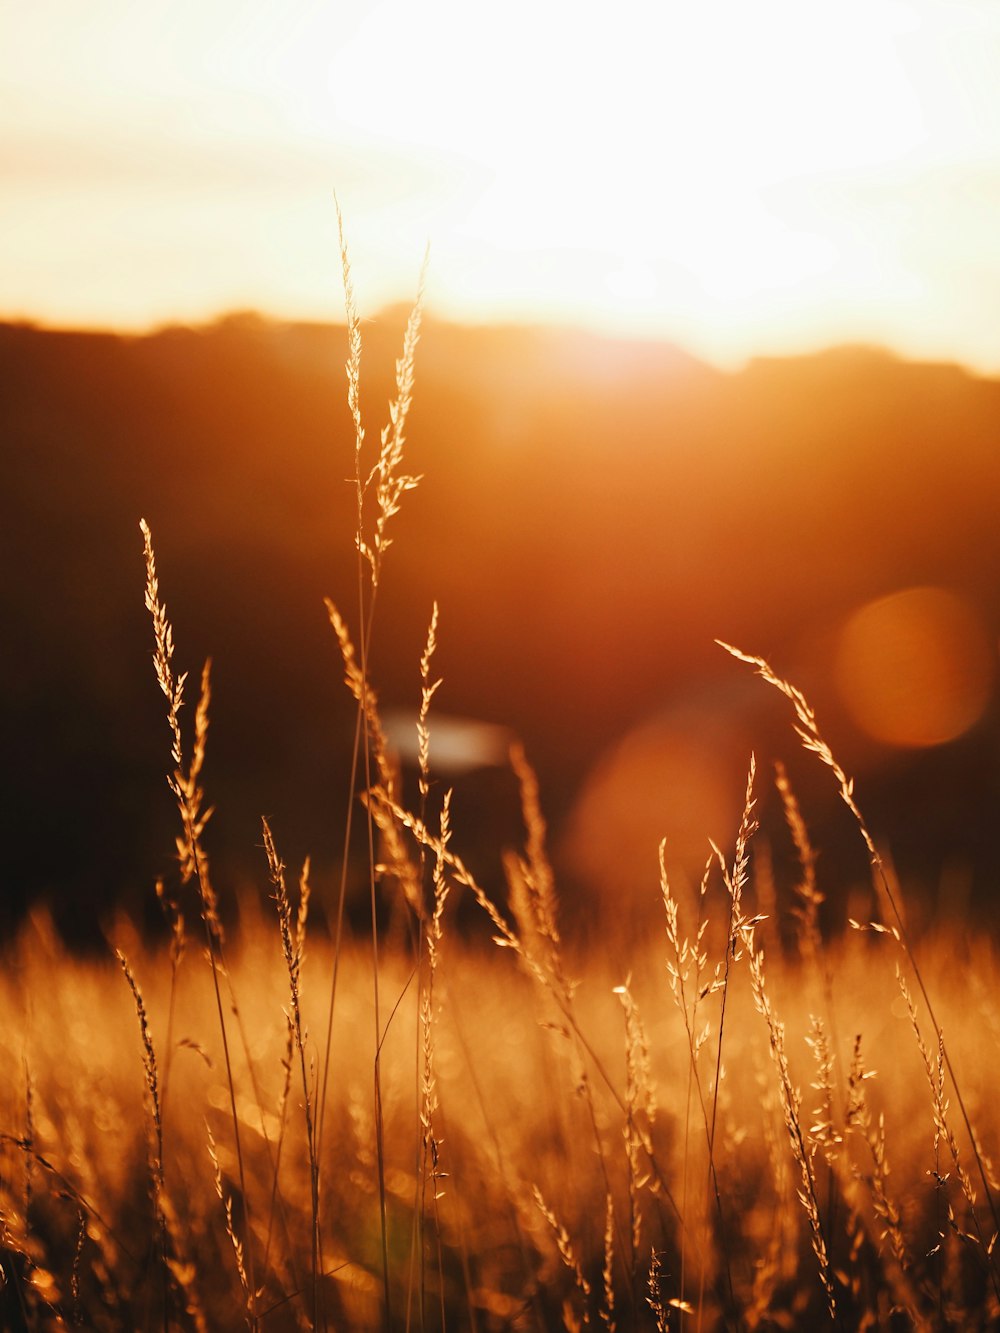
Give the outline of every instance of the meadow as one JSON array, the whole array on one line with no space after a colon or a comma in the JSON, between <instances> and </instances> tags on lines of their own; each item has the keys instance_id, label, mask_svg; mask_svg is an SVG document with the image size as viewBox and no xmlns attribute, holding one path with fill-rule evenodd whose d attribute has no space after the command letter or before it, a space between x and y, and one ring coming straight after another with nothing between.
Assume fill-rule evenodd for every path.
<instances>
[{"instance_id":1,"label":"meadow","mask_svg":"<svg viewBox=\"0 0 1000 1333\"><path fill-rule=\"evenodd\" d=\"M420 300L407 324L388 421L377 440L368 439L360 408L361 329L344 252L349 341L348 404L353 423L359 601L354 612L328 604L357 721L338 908L318 927L311 922L309 865L287 867L267 821L260 828L261 883L232 903L219 901L209 860L211 669L188 677L180 666L150 529L143 523L147 607L178 828L176 881L157 884L167 942L149 941L124 913L109 926L106 957L74 956L38 908L5 952L0 1039L0 1315L5 1328L348 1329L989 1329L1000 1319L994 1074L1000 1034L995 946L963 920L921 931L908 926L905 897L807 700L763 660L730 648L732 667L782 695L797 739L839 794L871 866L871 912L832 935L808 820L787 774L748 770L743 815L725 847L707 843L701 885L672 886L664 847L650 868L649 912L631 921L610 901L584 931L567 926L582 910L562 897L547 851L544 796L520 747L509 758L522 797L523 845L499 851L507 891L498 899L469 870L443 785L433 780L436 611L415 669L417 783L404 786L384 731L369 659L383 577L391 577L393 520L420 479L406 472L406 432L420 330ZM777 791L792 875L778 874L755 833L761 791ZM362 847L371 921L363 931L342 910L357 846ZM471 907L485 930L459 929L455 905Z\"/></svg>"}]
</instances>

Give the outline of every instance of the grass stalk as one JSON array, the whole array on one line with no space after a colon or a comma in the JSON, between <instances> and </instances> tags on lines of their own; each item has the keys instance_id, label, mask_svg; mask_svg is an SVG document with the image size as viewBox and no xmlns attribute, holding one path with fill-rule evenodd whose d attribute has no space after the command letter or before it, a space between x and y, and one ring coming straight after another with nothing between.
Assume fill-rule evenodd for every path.
<instances>
[{"instance_id":1,"label":"grass stalk","mask_svg":"<svg viewBox=\"0 0 1000 1333\"><path fill-rule=\"evenodd\" d=\"M313 1327L318 1329L326 1325L320 1305L319 1280L322 1269L319 1185L319 1169L316 1149L313 1100L310 1090L306 1066L305 1039L301 1009L301 972L304 955L306 917L308 905L308 886L307 869L302 876L297 921L294 917L285 878L285 867L278 854L270 826L266 818L262 822L263 837L277 910L282 948L289 984L291 1030L299 1060L302 1088L310 1182L311 1228L311 1308Z\"/></svg>"},{"instance_id":2,"label":"grass stalk","mask_svg":"<svg viewBox=\"0 0 1000 1333\"><path fill-rule=\"evenodd\" d=\"M155 644L154 663L156 677L167 702L167 718L172 738L172 756L175 767L168 780L181 816L183 835L178 841L182 882L195 881L200 900L226 1070L246 1236L246 1260L249 1272L249 1309L251 1326L256 1326L256 1289L250 1207L247 1191L232 1064L219 978L222 931L217 899L209 877L207 860L202 845L202 833L213 811L203 808L204 794L199 782L205 757L210 703L210 660L205 661L195 719L192 757L185 768L180 719L186 673L176 676L173 668L174 632L160 595L151 531L145 521L141 519L146 569L145 605L152 618Z\"/></svg>"},{"instance_id":3,"label":"grass stalk","mask_svg":"<svg viewBox=\"0 0 1000 1333\"><path fill-rule=\"evenodd\" d=\"M924 977L906 928L903 914L882 857L854 796L854 783L837 761L819 729L815 713L800 690L777 675L765 659L747 654L719 639L719 645L736 658L754 667L757 674L789 699L797 717L795 730L805 750L814 754L833 775L841 798L851 813L868 851L870 862L885 900L889 904L894 921L891 931L900 946L912 972L927 1010L955 1095L976 1162L978 1172L991 1215L994 1231L1000 1234L1000 1215L965 1102ZM1000 1301L1000 1284L993 1250L989 1256L990 1273L995 1292Z\"/></svg>"}]
</instances>

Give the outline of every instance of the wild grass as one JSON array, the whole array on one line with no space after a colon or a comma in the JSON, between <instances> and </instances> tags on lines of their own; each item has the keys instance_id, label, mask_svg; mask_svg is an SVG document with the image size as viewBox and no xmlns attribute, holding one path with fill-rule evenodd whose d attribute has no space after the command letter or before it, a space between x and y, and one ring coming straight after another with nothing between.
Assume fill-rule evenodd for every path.
<instances>
[{"instance_id":1,"label":"wild grass","mask_svg":"<svg viewBox=\"0 0 1000 1333\"><path fill-rule=\"evenodd\" d=\"M261 893L248 888L227 910L237 923L227 938L204 844L210 687L206 663L189 743L183 731L186 675L178 670L149 527L141 525L156 678L166 700L172 788L179 820L177 884L155 886L170 930L167 944L148 943L125 916L110 925L106 959L75 958L38 909L8 948L0 981L0 1322L5 1328L188 1329L747 1329L991 1329L1000 1319L996 1215L998 967L992 942L959 932L916 940L853 790L802 694L761 659L730 649L792 703L799 740L828 769L867 849L887 916L830 939L822 931L823 892L804 813L783 767L774 778L799 872L783 884L754 839L762 777L750 755L743 815L729 848L706 844L705 874L690 901L671 889L665 845L650 872L657 930L643 916L624 970L596 945L573 944L547 845L542 793L522 747L510 754L525 826L521 847L501 851L507 894L495 901L464 861L448 794L432 780L437 606L414 664L418 763L416 808L407 807L368 665L393 516L418 479L403 469L420 325L420 299L407 327L389 419L369 460L360 404L362 334L342 243L348 323L348 403L354 434L358 578L354 617L327 605L357 718L338 885L324 887L327 927L310 925L310 867L290 879L273 828L262 822ZM368 866L369 928L349 929L344 909L349 857L360 842ZM452 911L462 895L477 905L493 942L462 934ZM405 914L407 930L379 934L388 898ZM201 954L187 935L191 915L202 917Z\"/></svg>"},{"instance_id":2,"label":"wild grass","mask_svg":"<svg viewBox=\"0 0 1000 1333\"><path fill-rule=\"evenodd\" d=\"M534 1191L565 1231L590 1290L591 1323L607 1308L605 1269L610 1250L616 1326L650 1323L645 1297L652 1251L658 1256L659 1289L674 1326L695 1327L821 1327L829 1320L812 1225L818 1212L841 1327L857 1327L866 1313L886 1327L893 1307L913 1310L899 1326L989 1328L996 1311L980 1229L989 1225L970 1178L959 1178L941 1121L952 1124L936 1052L925 1043L934 1089L883 939L853 934L832 948L838 1011L849 1049L817 1058L807 1007L816 982L794 957L762 963L773 1028L756 1010L745 954L732 985L713 1154L723 1217L710 1179L706 1136L687 1131L691 1051L682 1018L671 1002L665 939L636 945L628 994L646 1029L648 1073L628 1072L643 1059L625 1033L622 980L600 957L574 957L574 1016L594 1055L580 1054L511 953L449 939L446 916L433 987L433 1093L417 1070L429 1016L416 1010L411 956L385 952L380 984L396 1010L382 1044L383 1164L390 1292L396 1326L441 1327L561 1327L564 1301L582 1323L587 1306ZM85 1225L75 1271L88 1327L162 1327L162 1234L150 1168L151 1097L132 994L114 965L74 959L36 916L9 955L3 979L3 1214L7 1310L24 1303L30 1326L56 1326L51 1306L72 1324L71 1288L82 1213ZM274 922L248 898L230 964L257 1074L258 1093L241 1061L233 1070L261 1286L257 1317L264 1328L294 1327L312 1322L313 1176L297 1053L287 1039L288 979ZM193 955L183 963L173 1001L177 1036L162 1127L171 1327L198 1326L191 1311L201 1309L209 1329L245 1324L248 1298L239 1271L239 1174L230 1122L230 1098L209 967ZM331 1054L336 1077L320 1168L324 1267L316 1285L330 1327L382 1327L381 1211L370 1032L374 1016L368 944L352 938L342 946L340 1015ZM973 968L989 987L998 980L994 951L981 942L961 962L938 959L928 978L940 995L985 1156L996 1152L994 1001L987 993L971 1005L963 975ZM146 948L122 920L116 934L142 986L150 1040L158 1048L171 1002L169 963L163 950ZM331 944L313 938L302 972L303 1030L322 1032ZM719 996L702 1001L705 1023L717 1027ZM26 1046L30 1051L32 1129L27 1128ZM30 1036L22 1019L27 993L36 997ZM953 1124L960 1164L972 1159ZM843 1100L828 1058L843 1069ZM639 1079L657 1104L651 1121ZM208 1135L219 1162L220 1198Z\"/></svg>"}]
</instances>

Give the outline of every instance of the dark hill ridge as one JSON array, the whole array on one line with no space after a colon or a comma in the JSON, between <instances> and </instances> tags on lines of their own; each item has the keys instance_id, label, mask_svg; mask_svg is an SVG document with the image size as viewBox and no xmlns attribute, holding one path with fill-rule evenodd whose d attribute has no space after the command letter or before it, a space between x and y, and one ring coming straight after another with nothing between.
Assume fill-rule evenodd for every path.
<instances>
[{"instance_id":1,"label":"dark hill ridge","mask_svg":"<svg viewBox=\"0 0 1000 1333\"><path fill-rule=\"evenodd\" d=\"M830 694L829 645L839 619L868 598L917 583L947 584L975 599L995 638L1000 621L1000 383L860 349L754 364L725 376L670 347L549 331L455 327L429 323L419 351L408 463L425 478L398 518L381 593L373 669L387 703L408 706L418 697L417 665L433 598L441 603L440 708L513 726L538 762L549 807L558 816L600 750L641 718L693 693L717 699L722 717L746 706L738 669L713 644L717 636L765 653L809 688L844 758L861 766L880 820L899 847L914 833L922 874L933 883L955 842L968 848L980 879L993 874L988 832L1000 790L996 711L963 740L905 762L860 743ZM215 691L207 784L219 811L212 829L220 866L259 868L257 817L268 812L292 862L308 848L329 862L338 843L352 721L321 599L329 593L354 613L352 444L345 397L343 328L276 324L243 315L200 330L166 329L139 339L0 326L0 434L3 444L0 700L7 748L3 896L8 909L41 892L88 915L117 895L145 898L155 874L169 870L174 825L163 781L168 740L150 665L138 517L150 520L182 666L213 654ZM375 447L399 347L399 318L365 325L363 380L369 441ZM488 824L493 792L469 802L469 827Z\"/></svg>"}]
</instances>

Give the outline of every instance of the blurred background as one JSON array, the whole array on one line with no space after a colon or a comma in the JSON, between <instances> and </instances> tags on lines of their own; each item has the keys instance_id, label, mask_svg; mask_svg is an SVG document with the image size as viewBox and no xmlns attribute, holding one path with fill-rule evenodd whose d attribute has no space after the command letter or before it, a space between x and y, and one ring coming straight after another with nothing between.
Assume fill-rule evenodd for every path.
<instances>
[{"instance_id":1,"label":"blurred background","mask_svg":"<svg viewBox=\"0 0 1000 1333\"><path fill-rule=\"evenodd\" d=\"M223 892L265 882L258 821L266 813L290 865L313 853L319 911L331 902L343 827L354 717L322 599L330 594L356 625L352 474L334 187L344 210L364 333L363 392L370 442L376 442L426 241L432 250L407 466L425 477L395 522L374 635L373 670L404 765L412 752L421 653L434 599L441 605L435 799L455 783L457 843L496 887L500 848L517 838L517 794L503 755L517 736L538 768L570 916L641 919L656 906L659 838L678 884L698 882L709 839L733 842L751 749L758 753L763 840L782 891L795 879L772 779L777 757L787 762L818 845L830 927L870 910L864 850L828 775L797 749L788 704L715 645L717 637L764 656L805 690L920 918L994 917L1000 766L997 654L1000 637L1000 231L1000 16L990 3L910 2L625 5L613 31L576 5L508 5L502 18L453 2L255 3L56 4L0 11L3 211L0 253L0 704L4 750L2 910L9 929L30 902L49 901L68 935L92 936L115 906L155 915L154 880L175 875L168 736L152 668L138 520L150 521L182 668L214 658L214 696L208 761L209 845Z\"/></svg>"},{"instance_id":2,"label":"blurred background","mask_svg":"<svg viewBox=\"0 0 1000 1333\"><path fill-rule=\"evenodd\" d=\"M504 768L507 735L521 737L540 772L562 868L583 894L655 905L657 842L666 834L677 873L698 879L710 836L725 847L735 835L751 748L759 755L762 796L777 756L787 761L822 850L830 891L865 879L863 850L825 771L797 750L788 703L715 645L718 637L765 656L806 691L876 830L934 908L992 903L1000 768L996 666L1000 602L1000 384L955 367L914 364L864 348L752 362L740 373L719 372L663 344L602 341L588 334L463 328L431 322L420 345L408 467L424 475L395 520L377 610L371 668L403 759L413 752L421 654L434 600L439 602L437 787L456 784L456 835L473 861L495 877L500 846L517 838L515 785ZM215 814L208 839L223 881L264 881L258 818L268 814L290 865L310 851L329 893L343 823L354 716L322 598L330 594L357 625L351 431L342 378L345 330L241 318L134 338L5 327L0 333L4 439L2 695L6 754L4 901L9 914L41 894L81 926L114 901L151 902L154 877L172 873L174 815L165 783L170 741L153 669L138 517L150 522L181 667L192 671L192 698L203 658L212 655L214 692L206 783ZM390 316L365 327L365 405L373 440L389 396L402 325ZM492 724L489 730L443 726L447 718Z\"/></svg>"}]
</instances>

